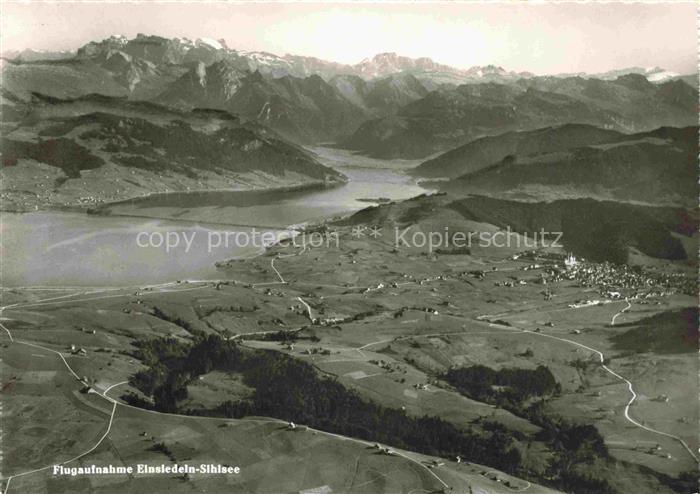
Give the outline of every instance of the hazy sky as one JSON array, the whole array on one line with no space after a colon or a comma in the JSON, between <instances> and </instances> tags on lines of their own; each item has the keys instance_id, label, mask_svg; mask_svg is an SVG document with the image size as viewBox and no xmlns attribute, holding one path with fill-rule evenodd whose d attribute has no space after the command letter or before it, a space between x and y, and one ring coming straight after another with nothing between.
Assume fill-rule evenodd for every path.
<instances>
[{"instance_id":1,"label":"hazy sky","mask_svg":"<svg viewBox=\"0 0 700 494\"><path fill-rule=\"evenodd\" d=\"M439 62L465 68L475 65L496 64L512 70L528 70L536 73L595 72L632 66L660 66L677 72L690 73L697 69L697 12L695 3L556 3L359 3L162 3L158 2L130 3L18 3L1 0L0 29L3 51L28 48L39 49L74 49L89 41L120 33L130 37L140 32L171 37L199 37L224 38L231 48L307 55L345 63L356 63L379 52L391 51L411 57L428 56Z\"/></svg>"}]
</instances>

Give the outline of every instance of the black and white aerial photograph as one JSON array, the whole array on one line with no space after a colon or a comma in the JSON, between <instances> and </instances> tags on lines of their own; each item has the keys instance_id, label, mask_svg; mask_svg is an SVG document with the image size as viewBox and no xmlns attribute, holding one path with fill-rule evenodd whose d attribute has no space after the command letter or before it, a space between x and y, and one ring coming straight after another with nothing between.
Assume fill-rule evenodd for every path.
<instances>
[{"instance_id":1,"label":"black and white aerial photograph","mask_svg":"<svg viewBox=\"0 0 700 494\"><path fill-rule=\"evenodd\" d=\"M0 494L698 494L700 475L698 304L699 6L696 2L474 1L0 0Z\"/></svg>"}]
</instances>

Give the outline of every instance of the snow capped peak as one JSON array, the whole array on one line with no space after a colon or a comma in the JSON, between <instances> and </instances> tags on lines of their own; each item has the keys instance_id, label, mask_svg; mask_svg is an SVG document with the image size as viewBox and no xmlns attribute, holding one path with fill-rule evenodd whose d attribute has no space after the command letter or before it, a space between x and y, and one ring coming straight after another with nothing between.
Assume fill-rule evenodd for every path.
<instances>
[{"instance_id":1,"label":"snow capped peak","mask_svg":"<svg viewBox=\"0 0 700 494\"><path fill-rule=\"evenodd\" d=\"M221 42L218 41L212 38L199 38L197 41L198 43L206 45L216 50L220 50L224 49L224 47Z\"/></svg>"},{"instance_id":2,"label":"snow capped peak","mask_svg":"<svg viewBox=\"0 0 700 494\"><path fill-rule=\"evenodd\" d=\"M650 82L660 82L680 76L679 74L674 72L661 70L660 71L656 71L648 75L647 78Z\"/></svg>"},{"instance_id":3,"label":"snow capped peak","mask_svg":"<svg viewBox=\"0 0 700 494\"><path fill-rule=\"evenodd\" d=\"M653 67L647 67L644 69L644 73L647 77L647 79L653 82L656 81L656 82L670 78L679 76L674 72L668 71L658 66Z\"/></svg>"},{"instance_id":4,"label":"snow capped peak","mask_svg":"<svg viewBox=\"0 0 700 494\"><path fill-rule=\"evenodd\" d=\"M126 44L128 42L128 38L124 35L120 34L114 34L107 38L113 41L118 42L122 44Z\"/></svg>"},{"instance_id":5,"label":"snow capped peak","mask_svg":"<svg viewBox=\"0 0 700 494\"><path fill-rule=\"evenodd\" d=\"M396 52L383 52L375 55L372 59L375 60L380 60L387 59L391 60L399 58Z\"/></svg>"},{"instance_id":6,"label":"snow capped peak","mask_svg":"<svg viewBox=\"0 0 700 494\"><path fill-rule=\"evenodd\" d=\"M186 49L190 49L191 48L195 45L193 41L188 38L184 37L182 38L174 38L174 40L173 41L177 43L182 47Z\"/></svg>"}]
</instances>

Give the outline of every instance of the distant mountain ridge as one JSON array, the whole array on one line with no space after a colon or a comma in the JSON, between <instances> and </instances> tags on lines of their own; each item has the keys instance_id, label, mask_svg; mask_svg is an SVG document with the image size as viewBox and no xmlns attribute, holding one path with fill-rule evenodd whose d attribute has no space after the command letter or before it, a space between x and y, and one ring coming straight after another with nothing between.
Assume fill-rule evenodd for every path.
<instances>
[{"instance_id":1,"label":"distant mountain ridge","mask_svg":"<svg viewBox=\"0 0 700 494\"><path fill-rule=\"evenodd\" d=\"M318 75L327 80L339 75L355 75L367 80L402 73L409 73L424 81L459 84L468 82L503 81L535 77L534 73L510 71L496 65L474 66L467 68L459 68L437 62L427 57L412 58L392 52L379 53L354 64L344 64L312 57L290 54L281 55L260 51L245 51L229 48L224 39L202 38L192 40L185 38L167 38L155 35L139 34L131 40L118 34L100 41L89 42L74 52L66 51L42 51L30 50L3 52L2 57L8 60L25 62L54 60L94 56L104 50L116 50L157 63L184 64L203 61L207 64L226 58L237 58L250 70L277 77L288 75L299 77ZM608 80L630 73L643 74L652 82L660 82L682 76L658 67L630 67L596 74L553 74L554 77L580 76Z\"/></svg>"},{"instance_id":2,"label":"distant mountain ridge","mask_svg":"<svg viewBox=\"0 0 700 494\"><path fill-rule=\"evenodd\" d=\"M506 132L532 130L550 125L585 124L625 132L647 131L664 126L684 127L697 124L697 90L680 80L670 81L658 85L650 83L643 75L629 74L607 82L599 79L540 77L519 80L512 84L493 83L464 84L454 88L440 88L419 99L400 108L395 114L367 121L360 126L355 133L341 143L346 147L377 158L425 158L435 153L470 142L479 137L502 134Z\"/></svg>"},{"instance_id":3,"label":"distant mountain ridge","mask_svg":"<svg viewBox=\"0 0 700 494\"><path fill-rule=\"evenodd\" d=\"M411 74L396 74L383 79L368 81L351 73L340 65L306 57L280 57L264 53L237 52L228 48L223 41L204 39L169 39L157 36L139 35L133 39L117 36L86 44L71 59L5 63L3 67L3 89L22 99L29 100L33 92L64 99L78 98L93 93L157 102L185 109L206 108L222 109L263 124L296 142L305 143L332 141L350 134L366 119L394 113L400 106L426 95L429 90Z\"/></svg>"},{"instance_id":4,"label":"distant mountain ridge","mask_svg":"<svg viewBox=\"0 0 700 494\"><path fill-rule=\"evenodd\" d=\"M228 60L222 60L206 66L201 62L175 82L154 100L164 104L188 108L199 107L224 109L267 126L295 141L306 143L333 140L354 130L367 116L363 110L341 95L336 88L329 84L318 75L302 78L287 76L276 78L265 77L259 71L251 72Z\"/></svg>"}]
</instances>

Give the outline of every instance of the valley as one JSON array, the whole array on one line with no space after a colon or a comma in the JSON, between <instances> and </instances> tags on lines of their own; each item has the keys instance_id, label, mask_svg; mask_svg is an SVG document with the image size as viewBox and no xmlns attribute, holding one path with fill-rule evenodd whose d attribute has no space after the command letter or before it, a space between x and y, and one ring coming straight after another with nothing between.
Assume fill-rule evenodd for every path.
<instances>
[{"instance_id":1,"label":"valley","mask_svg":"<svg viewBox=\"0 0 700 494\"><path fill-rule=\"evenodd\" d=\"M401 453L393 461L398 469L386 481L403 482L404 469L422 477L429 488L440 488L440 482L490 491L497 477L508 491L540 491L535 482L579 482L591 475L614 490L634 482L640 492L672 492L670 480L693 469L696 444L692 423L697 420L692 402L687 402L697 325L690 320L686 340L666 354L637 354L610 343L651 317L692 305L693 297L680 292L642 297L619 286L626 299L585 308L570 308L580 297L601 297L574 280L551 281L546 285L556 296L543 301L539 276L558 263L543 258L540 269L522 271L534 262L528 258L448 256L425 257L419 253L392 254L393 244L386 240L354 239L349 229L340 228L340 247L304 249L281 245L264 256L220 265L220 280L117 290L23 289L5 290L2 324L12 341L3 346L3 361L13 375L11 395L29 392L35 370L16 368L20 361L41 363L55 380L64 374L68 390L88 387L86 410L114 408L112 428L138 423L115 448L119 456L157 462L157 453L149 453L149 444L163 442L177 461L211 455L207 435L246 430L255 437L279 436L265 455L250 460L257 470L295 443L319 442L314 433L332 439L340 430L331 422L317 423L290 408L271 413L282 423L264 419L252 430L235 410L246 404L245 393L231 415L210 399L198 405L196 387L206 384L211 367L198 357L203 373L188 386L187 410L150 399L140 377L150 360L132 342L163 340L184 348L206 337L216 347L285 356L330 378L362 400L393 409L413 421L428 414L486 441L500 430L508 432L510 447L518 451L516 464L500 466L531 482L525 483L477 463L485 456L463 450L461 464L447 457L439 467L431 467L432 458L405 452L396 438L386 436L386 443ZM529 408L496 407L462 396L440 376L457 365L532 369L545 364L562 389ZM545 465L559 454L543 432L543 422L532 413L597 426L611 459L604 465L583 455L575 470L555 473ZM361 456L367 478L360 491L388 488L371 470L373 438L368 443L353 454ZM342 477L324 477L308 471L299 490L327 483L333 490L353 490ZM15 428L15 413L10 411L7 426L16 448L10 457L20 458L27 432ZM14 467L12 485L42 489L43 473L27 476ZM134 486L153 481L161 488L181 489L181 480L155 480L138 476L128 481ZM176 431L194 427L195 435L170 437L163 428L170 418L177 421ZM530 282L507 289L493 283L512 279L514 275ZM241 482L251 482L257 475L244 464ZM148 418L153 406L166 421L157 425ZM217 481L194 475L184 484ZM285 430L287 421L293 421L302 432ZM108 448L95 461L110 462ZM16 360L25 347L33 355ZM193 408L205 406L207 419ZM72 490L75 481L67 480L63 489ZM139 438L141 428L154 440ZM628 307L611 326L611 317ZM635 395L624 391L626 378ZM57 404L57 410L69 411L71 407ZM220 429L206 431L209 421ZM70 345L85 351L73 355ZM244 383L256 386L244 372ZM79 376L74 382L66 366ZM469 275L481 269L485 276Z\"/></svg>"}]
</instances>

